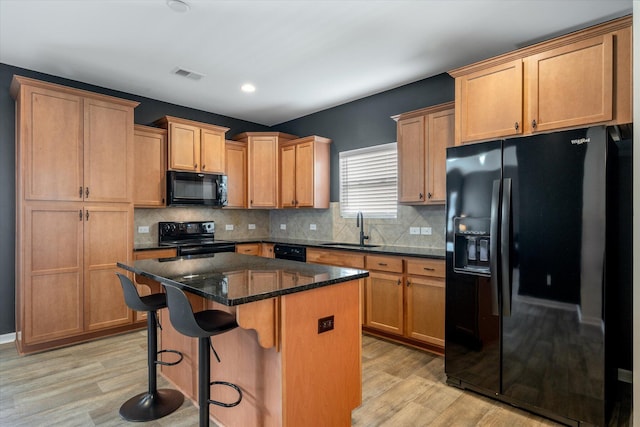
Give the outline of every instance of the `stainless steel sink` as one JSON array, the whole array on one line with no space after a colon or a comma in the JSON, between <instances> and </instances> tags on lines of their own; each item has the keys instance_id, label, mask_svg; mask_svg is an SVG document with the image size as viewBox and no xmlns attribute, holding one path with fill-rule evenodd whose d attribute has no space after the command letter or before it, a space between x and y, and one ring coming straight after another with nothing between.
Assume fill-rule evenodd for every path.
<instances>
[{"instance_id":1,"label":"stainless steel sink","mask_svg":"<svg viewBox=\"0 0 640 427\"><path fill-rule=\"evenodd\" d=\"M366 244L361 245L357 243L331 242L329 243L324 243L320 245L325 246L341 246L348 247L367 248L372 248L377 247L380 245Z\"/></svg>"}]
</instances>

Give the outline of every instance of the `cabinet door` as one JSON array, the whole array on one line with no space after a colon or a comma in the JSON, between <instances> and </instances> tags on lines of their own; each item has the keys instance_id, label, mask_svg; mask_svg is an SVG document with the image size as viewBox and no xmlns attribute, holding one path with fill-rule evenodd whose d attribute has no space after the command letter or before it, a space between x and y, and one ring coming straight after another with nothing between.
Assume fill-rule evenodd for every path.
<instances>
[{"instance_id":1,"label":"cabinet door","mask_svg":"<svg viewBox=\"0 0 640 427\"><path fill-rule=\"evenodd\" d=\"M26 204L24 212L24 234L19 244L22 248L20 253L24 258L24 267L21 271L20 284L17 296L24 311L22 340L27 345L66 337L81 333L83 329L82 240L82 205L78 203L49 203L47 204Z\"/></svg>"},{"instance_id":2,"label":"cabinet door","mask_svg":"<svg viewBox=\"0 0 640 427\"><path fill-rule=\"evenodd\" d=\"M611 120L613 108L613 38L611 34L601 36L575 43L532 56L526 59L527 73L528 118L525 131L542 131L601 122Z\"/></svg>"},{"instance_id":3,"label":"cabinet door","mask_svg":"<svg viewBox=\"0 0 640 427\"><path fill-rule=\"evenodd\" d=\"M280 148L280 160L281 164L280 171L280 189L281 207L285 208L290 207L296 207L296 145L291 145Z\"/></svg>"},{"instance_id":4,"label":"cabinet door","mask_svg":"<svg viewBox=\"0 0 640 427\"><path fill-rule=\"evenodd\" d=\"M132 312L126 305L120 283L115 273L121 270L115 265L119 261L127 262L131 257L132 251L132 220L133 214L131 206L126 204L115 204L111 205L86 205L84 216L84 234L85 330L93 330L131 323L133 318Z\"/></svg>"},{"instance_id":5,"label":"cabinet door","mask_svg":"<svg viewBox=\"0 0 640 427\"><path fill-rule=\"evenodd\" d=\"M174 170L195 171L199 169L200 155L200 128L182 123L169 123L169 169Z\"/></svg>"},{"instance_id":6,"label":"cabinet door","mask_svg":"<svg viewBox=\"0 0 640 427\"><path fill-rule=\"evenodd\" d=\"M250 138L248 147L249 165L248 169L249 201L249 208L277 208L278 200L277 176L278 170L278 153L277 138L270 136L257 136Z\"/></svg>"},{"instance_id":7,"label":"cabinet door","mask_svg":"<svg viewBox=\"0 0 640 427\"><path fill-rule=\"evenodd\" d=\"M521 59L459 77L456 81L456 108L460 115L460 141L465 142L521 134L523 130L522 122L523 112L523 67Z\"/></svg>"},{"instance_id":8,"label":"cabinet door","mask_svg":"<svg viewBox=\"0 0 640 427\"><path fill-rule=\"evenodd\" d=\"M383 273L375 271L370 271L370 275L366 280L366 298L365 302L366 312L366 326L395 334L402 335L404 331L403 324L403 297L402 274L397 274Z\"/></svg>"},{"instance_id":9,"label":"cabinet door","mask_svg":"<svg viewBox=\"0 0 640 427\"><path fill-rule=\"evenodd\" d=\"M260 254L260 256L268 258L275 258L274 251L274 244L270 243L261 243Z\"/></svg>"},{"instance_id":10,"label":"cabinet door","mask_svg":"<svg viewBox=\"0 0 640 427\"><path fill-rule=\"evenodd\" d=\"M444 279L440 278L421 276L409 276L407 279L407 336L418 340L444 348L445 296L445 284Z\"/></svg>"},{"instance_id":11,"label":"cabinet door","mask_svg":"<svg viewBox=\"0 0 640 427\"><path fill-rule=\"evenodd\" d=\"M16 148L20 153L23 181L17 184L23 188L25 200L43 200L76 201L82 200L83 190L83 103L81 97L46 89L26 86L20 96L20 107L17 111L18 119L23 122L20 129L20 145Z\"/></svg>"},{"instance_id":12,"label":"cabinet door","mask_svg":"<svg viewBox=\"0 0 640 427\"><path fill-rule=\"evenodd\" d=\"M315 175L314 142L307 142L296 145L295 172L295 198L297 207L314 207L314 190L315 182L314 177Z\"/></svg>"},{"instance_id":13,"label":"cabinet door","mask_svg":"<svg viewBox=\"0 0 640 427\"><path fill-rule=\"evenodd\" d=\"M134 142L134 205L137 207L163 207L165 204L165 198L166 186L165 182L166 160L166 131L158 129L147 129L136 126Z\"/></svg>"},{"instance_id":14,"label":"cabinet door","mask_svg":"<svg viewBox=\"0 0 640 427\"><path fill-rule=\"evenodd\" d=\"M247 148L245 143L238 143L231 141L226 141L225 169L227 177L227 204L226 208L247 208Z\"/></svg>"},{"instance_id":15,"label":"cabinet door","mask_svg":"<svg viewBox=\"0 0 640 427\"><path fill-rule=\"evenodd\" d=\"M398 201L401 203L412 203L425 201L425 131L425 120L424 116L398 120L398 140L397 144L398 152L398 177L399 181L398 190Z\"/></svg>"},{"instance_id":16,"label":"cabinet door","mask_svg":"<svg viewBox=\"0 0 640 427\"><path fill-rule=\"evenodd\" d=\"M85 201L100 202L130 202L132 198L133 158L133 111L131 107L85 98L84 105L84 171Z\"/></svg>"},{"instance_id":17,"label":"cabinet door","mask_svg":"<svg viewBox=\"0 0 640 427\"><path fill-rule=\"evenodd\" d=\"M200 159L201 163L200 170L207 173L217 173L224 174L225 168L225 136L223 132L218 132L207 129L201 129L200 140L201 140Z\"/></svg>"},{"instance_id":18,"label":"cabinet door","mask_svg":"<svg viewBox=\"0 0 640 427\"><path fill-rule=\"evenodd\" d=\"M447 110L429 115L427 156L428 160L427 177L427 203L432 204L444 204L446 199L446 148L454 145L454 110Z\"/></svg>"}]
</instances>

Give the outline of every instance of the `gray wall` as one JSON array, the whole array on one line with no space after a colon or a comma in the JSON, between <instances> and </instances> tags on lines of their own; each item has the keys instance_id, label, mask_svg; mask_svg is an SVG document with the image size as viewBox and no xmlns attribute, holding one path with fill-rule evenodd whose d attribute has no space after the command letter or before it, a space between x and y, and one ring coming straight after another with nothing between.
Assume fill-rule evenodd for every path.
<instances>
[{"instance_id":1,"label":"gray wall","mask_svg":"<svg viewBox=\"0 0 640 427\"><path fill-rule=\"evenodd\" d=\"M331 201L338 201L338 152L346 150L396 141L396 126L390 116L409 111L454 100L454 80L445 74L440 75L307 116L269 128L261 125L211 113L81 83L0 63L0 194L4 194L4 202L0 204L0 263L0 270L3 274L0 280L0 335L15 332L15 254L15 118L14 101L9 94L10 83L14 74L132 100L139 101L140 105L135 110L135 123L148 125L165 114L223 126L231 128L227 135L231 137L241 132L275 130L303 136L319 135L333 139L331 151Z\"/></svg>"}]
</instances>

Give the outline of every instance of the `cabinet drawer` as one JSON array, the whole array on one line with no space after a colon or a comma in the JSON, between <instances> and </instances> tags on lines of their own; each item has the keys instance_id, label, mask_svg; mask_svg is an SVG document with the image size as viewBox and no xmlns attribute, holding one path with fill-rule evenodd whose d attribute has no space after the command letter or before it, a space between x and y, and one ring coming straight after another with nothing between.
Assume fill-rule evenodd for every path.
<instances>
[{"instance_id":1,"label":"cabinet drawer","mask_svg":"<svg viewBox=\"0 0 640 427\"><path fill-rule=\"evenodd\" d=\"M251 255L256 255L256 256L260 255L260 250L261 246L260 243L251 243L249 244L237 244L236 247L236 253Z\"/></svg>"},{"instance_id":2,"label":"cabinet drawer","mask_svg":"<svg viewBox=\"0 0 640 427\"><path fill-rule=\"evenodd\" d=\"M308 248L306 258L307 262L312 263L354 268L364 269L364 255L346 251L318 250Z\"/></svg>"},{"instance_id":3,"label":"cabinet drawer","mask_svg":"<svg viewBox=\"0 0 640 427\"><path fill-rule=\"evenodd\" d=\"M422 259L410 258L406 259L406 270L407 274L412 275L420 275L438 277L445 278L445 264L444 260Z\"/></svg>"},{"instance_id":4,"label":"cabinet drawer","mask_svg":"<svg viewBox=\"0 0 640 427\"><path fill-rule=\"evenodd\" d=\"M366 269L373 270L393 272L403 273L402 258L396 257L383 256L373 255L367 255L366 258L366 264L365 262Z\"/></svg>"},{"instance_id":5,"label":"cabinet drawer","mask_svg":"<svg viewBox=\"0 0 640 427\"><path fill-rule=\"evenodd\" d=\"M160 258L171 258L177 256L177 248L170 248L168 249L156 249L150 250L134 251L134 260L138 260Z\"/></svg>"}]
</instances>

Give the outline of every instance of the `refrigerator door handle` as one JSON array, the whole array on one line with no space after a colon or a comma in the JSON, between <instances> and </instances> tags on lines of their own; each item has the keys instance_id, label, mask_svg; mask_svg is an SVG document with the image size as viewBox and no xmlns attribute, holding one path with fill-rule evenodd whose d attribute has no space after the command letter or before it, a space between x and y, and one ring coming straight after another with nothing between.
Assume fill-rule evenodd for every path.
<instances>
[{"instance_id":1,"label":"refrigerator door handle","mask_svg":"<svg viewBox=\"0 0 640 427\"><path fill-rule=\"evenodd\" d=\"M511 316L511 276L510 272L511 222L511 208L512 180L506 177L503 181L503 193L501 209L500 253L501 259L501 272L502 294L502 316Z\"/></svg>"},{"instance_id":2,"label":"refrigerator door handle","mask_svg":"<svg viewBox=\"0 0 640 427\"><path fill-rule=\"evenodd\" d=\"M491 298L492 314L499 317L499 301L498 297L499 281L498 260L499 252L498 248L499 244L498 238L499 226L500 180L494 180L493 185L491 203L490 232L490 256Z\"/></svg>"}]
</instances>

